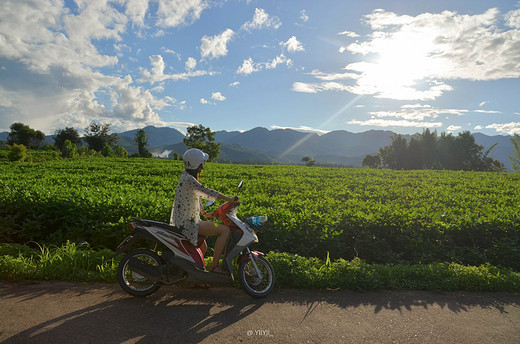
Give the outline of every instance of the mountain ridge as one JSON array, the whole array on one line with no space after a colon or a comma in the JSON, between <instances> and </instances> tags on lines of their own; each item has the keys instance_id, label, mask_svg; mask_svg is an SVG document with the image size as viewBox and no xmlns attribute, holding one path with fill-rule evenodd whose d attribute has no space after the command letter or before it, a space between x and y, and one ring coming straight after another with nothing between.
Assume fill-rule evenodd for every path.
<instances>
[{"instance_id":1,"label":"mountain ridge","mask_svg":"<svg viewBox=\"0 0 520 344\"><path fill-rule=\"evenodd\" d=\"M221 144L221 153L218 161L238 163L283 164L301 164L301 159L306 156L313 158L318 164L343 166L360 167L363 159L367 154L376 154L380 148L391 144L391 139L396 133L386 130L373 130L357 133L341 130L332 131L325 134L307 133L289 129L276 129L270 130L263 127L258 127L245 131L227 131L223 130L215 132L215 141ZM147 126L142 129L147 132L149 149L155 156L166 157L172 157L175 151L181 156L187 148L183 142L185 135L175 128ZM513 151L513 146L510 140L513 136L501 135L491 136L476 132L472 134L478 144L483 146L486 151L496 143L496 147L490 152L489 156L500 161L511 171L511 163L509 157ZM131 154L137 152L137 146L133 140L138 129L118 133L118 144L123 147ZM8 132L2 132L0 136L0 140L7 141ZM45 142L53 143L52 135L46 136ZM407 141L413 135L402 135Z\"/></svg>"}]
</instances>

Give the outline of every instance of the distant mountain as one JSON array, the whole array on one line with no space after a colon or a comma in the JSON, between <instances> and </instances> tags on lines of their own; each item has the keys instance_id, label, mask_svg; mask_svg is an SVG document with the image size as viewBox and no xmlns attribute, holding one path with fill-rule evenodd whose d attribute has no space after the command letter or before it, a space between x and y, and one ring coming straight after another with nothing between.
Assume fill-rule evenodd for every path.
<instances>
[{"instance_id":1,"label":"distant mountain","mask_svg":"<svg viewBox=\"0 0 520 344\"><path fill-rule=\"evenodd\" d=\"M475 138L476 143L484 147L485 151L491 147L496 143L498 144L490 152L488 156L494 159L501 161L507 168L510 173L512 171L511 162L509 156L513 154L513 145L510 140L513 136L502 136L504 135L489 136L479 133L474 133L473 135Z\"/></svg>"},{"instance_id":2,"label":"distant mountain","mask_svg":"<svg viewBox=\"0 0 520 344\"><path fill-rule=\"evenodd\" d=\"M300 164L303 157L308 156L314 159L318 164L360 167L363 159L367 154L376 154L381 147L389 145L394 132L379 130L372 130L360 133L353 133L341 130L333 131L323 135L318 135L314 133L305 133L288 129L281 129L269 130L262 127L258 127L245 132L233 131L216 131L215 136L216 142L221 143L221 153L218 160L225 162L271 164ZM173 128L148 126L143 129L147 132L148 140L148 149L156 156L171 157L176 151L181 157L187 148L183 142L184 134ZM512 153L513 147L510 141L511 137L502 135L490 136L479 133L474 133L475 141L487 150L496 143L498 145L488 154L491 158L499 160L507 167L508 171L512 171L509 157ZM131 154L138 151L134 139L138 129L129 131L118 133L118 144L123 147ZM2 132L0 136L0 141L7 141L8 132ZM47 136L46 141L53 143L52 136ZM409 140L411 135L402 135L405 139Z\"/></svg>"},{"instance_id":3,"label":"distant mountain","mask_svg":"<svg viewBox=\"0 0 520 344\"><path fill-rule=\"evenodd\" d=\"M148 126L142 129L147 133L148 143L149 146L152 147L160 146L182 142L184 134L177 130L172 128L166 127L160 127ZM117 134L119 137L124 139L125 144L131 144L135 145L134 139L138 130L141 129L135 129Z\"/></svg>"}]
</instances>

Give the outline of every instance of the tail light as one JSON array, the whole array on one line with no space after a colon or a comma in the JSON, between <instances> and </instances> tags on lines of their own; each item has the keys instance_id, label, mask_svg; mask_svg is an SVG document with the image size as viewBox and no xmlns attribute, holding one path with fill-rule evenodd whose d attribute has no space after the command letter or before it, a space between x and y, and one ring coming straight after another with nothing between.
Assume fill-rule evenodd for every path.
<instances>
[{"instance_id":1,"label":"tail light","mask_svg":"<svg viewBox=\"0 0 520 344\"><path fill-rule=\"evenodd\" d=\"M135 229L133 225L133 223L129 223L129 227L130 226L132 231L135 231Z\"/></svg>"}]
</instances>

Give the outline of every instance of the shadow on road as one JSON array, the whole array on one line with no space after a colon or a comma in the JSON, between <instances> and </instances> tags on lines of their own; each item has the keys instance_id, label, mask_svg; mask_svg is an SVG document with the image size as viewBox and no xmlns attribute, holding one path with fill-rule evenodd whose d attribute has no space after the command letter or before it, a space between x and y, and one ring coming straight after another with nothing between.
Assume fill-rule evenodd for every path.
<instances>
[{"instance_id":1,"label":"shadow on road","mask_svg":"<svg viewBox=\"0 0 520 344\"><path fill-rule=\"evenodd\" d=\"M33 310L37 319L29 323L24 329L8 339L3 343L53 343L62 342L79 343L100 342L109 344L129 342L138 343L163 342L167 343L186 342L197 343L255 313L265 304L278 304L282 306L304 306L308 309L301 322L310 316L320 304L327 304L351 311L359 307L371 307L375 315L383 310L411 312L418 307L426 309L439 306L454 313L463 313L474 307L497 310L502 313L506 312L504 304L520 308L520 298L519 294L497 293L440 293L405 291L400 292L388 291L363 293L348 291L325 291L275 290L267 299L255 300L236 288L211 288L206 290L171 287L164 287L155 294L146 298L137 298L126 295L116 284L84 285L69 283L45 283L33 285L0 284L0 304L10 299L17 304L39 304L41 308Z\"/></svg>"}]
</instances>

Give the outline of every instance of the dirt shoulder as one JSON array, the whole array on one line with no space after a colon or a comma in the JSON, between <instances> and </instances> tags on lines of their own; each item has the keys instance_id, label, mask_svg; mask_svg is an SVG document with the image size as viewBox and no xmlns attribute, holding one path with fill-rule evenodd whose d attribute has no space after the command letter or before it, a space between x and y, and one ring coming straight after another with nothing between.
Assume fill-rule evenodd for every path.
<instances>
[{"instance_id":1,"label":"dirt shoulder","mask_svg":"<svg viewBox=\"0 0 520 344\"><path fill-rule=\"evenodd\" d=\"M385 291L375 292L276 290L266 299L255 300L236 288L186 289L175 287L164 287L148 298L135 298L124 293L117 284L88 284L57 282L48 282L32 284L13 284L0 282L0 343L179 343L241 343L333 343L508 343L517 342L520 337L520 294L448 292Z\"/></svg>"}]
</instances>

